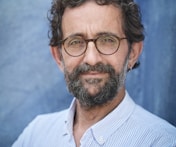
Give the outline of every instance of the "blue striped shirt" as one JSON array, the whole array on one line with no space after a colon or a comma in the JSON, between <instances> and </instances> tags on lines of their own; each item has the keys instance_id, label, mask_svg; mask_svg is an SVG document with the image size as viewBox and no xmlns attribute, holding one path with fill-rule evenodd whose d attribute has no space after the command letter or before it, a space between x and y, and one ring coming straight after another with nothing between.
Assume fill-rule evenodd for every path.
<instances>
[{"instance_id":1,"label":"blue striped shirt","mask_svg":"<svg viewBox=\"0 0 176 147\"><path fill-rule=\"evenodd\" d=\"M103 119L98 122L92 126L85 132L80 141L81 147L176 147L176 128L171 125L165 121L154 115L145 110L133 102L126 91L126 96L116 109L115 109ZM29 125L23 132L18 139L14 144L13 147L76 147L73 135L73 121L75 110L75 99L74 99L69 109L57 113L47 114L39 116L35 119Z\"/></svg>"}]
</instances>

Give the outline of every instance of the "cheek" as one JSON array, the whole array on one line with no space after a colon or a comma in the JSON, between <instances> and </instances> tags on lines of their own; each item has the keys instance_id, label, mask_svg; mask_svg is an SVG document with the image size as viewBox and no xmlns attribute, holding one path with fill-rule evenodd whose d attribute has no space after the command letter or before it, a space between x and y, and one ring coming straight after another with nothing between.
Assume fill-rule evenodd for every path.
<instances>
[{"instance_id":1,"label":"cheek","mask_svg":"<svg viewBox=\"0 0 176 147\"><path fill-rule=\"evenodd\" d=\"M112 61L108 63L111 64L115 70L117 74L118 73L121 71L121 70L123 66L123 62L120 60L116 60L118 59L114 60L114 61L113 63Z\"/></svg>"},{"instance_id":2,"label":"cheek","mask_svg":"<svg viewBox=\"0 0 176 147\"><path fill-rule=\"evenodd\" d=\"M125 52L119 52L121 51L118 52L115 54L110 58L112 60L109 60L109 64L111 64L114 68L117 73L121 72L123 68L125 65L126 61L128 57L128 52L127 51Z\"/></svg>"},{"instance_id":3,"label":"cheek","mask_svg":"<svg viewBox=\"0 0 176 147\"><path fill-rule=\"evenodd\" d=\"M64 67L70 74L76 66L77 67L80 63L80 61L79 57L72 57L66 54L62 53L63 57Z\"/></svg>"}]
</instances>

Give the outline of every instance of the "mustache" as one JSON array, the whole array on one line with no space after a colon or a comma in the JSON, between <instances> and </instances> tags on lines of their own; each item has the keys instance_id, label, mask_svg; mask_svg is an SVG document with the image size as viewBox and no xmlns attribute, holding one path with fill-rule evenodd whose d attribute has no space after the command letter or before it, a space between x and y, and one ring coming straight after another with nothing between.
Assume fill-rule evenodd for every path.
<instances>
[{"instance_id":1,"label":"mustache","mask_svg":"<svg viewBox=\"0 0 176 147\"><path fill-rule=\"evenodd\" d=\"M96 63L98 64L91 66L93 65L85 64L79 65L79 66L75 68L71 74L68 75L70 76L68 76L70 80L76 79L78 78L80 74L86 73L92 71L94 71L102 73L109 73L111 75L115 75L115 71L113 67L112 66L108 64L106 65L102 63Z\"/></svg>"}]
</instances>

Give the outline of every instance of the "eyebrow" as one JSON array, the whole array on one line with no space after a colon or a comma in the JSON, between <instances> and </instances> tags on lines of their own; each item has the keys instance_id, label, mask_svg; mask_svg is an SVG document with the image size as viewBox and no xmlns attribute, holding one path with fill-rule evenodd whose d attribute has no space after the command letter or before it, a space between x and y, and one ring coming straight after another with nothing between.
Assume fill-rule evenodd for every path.
<instances>
[{"instance_id":1,"label":"eyebrow","mask_svg":"<svg viewBox=\"0 0 176 147\"><path fill-rule=\"evenodd\" d=\"M73 34L72 34L64 38L63 40L67 38L75 36L79 36L84 37L83 33L75 33Z\"/></svg>"},{"instance_id":2,"label":"eyebrow","mask_svg":"<svg viewBox=\"0 0 176 147\"><path fill-rule=\"evenodd\" d=\"M99 32L101 33L97 33L96 36L104 35L109 34L107 35L119 36L117 34L110 32Z\"/></svg>"},{"instance_id":3,"label":"eyebrow","mask_svg":"<svg viewBox=\"0 0 176 147\"><path fill-rule=\"evenodd\" d=\"M116 36L120 37L116 34L111 32L109 32L103 31L105 32L100 32L95 35L95 38L102 35L108 35L106 34ZM80 36L81 37L86 38L84 34L82 33L73 33L75 34L70 34L72 35L65 37L67 38L62 39L64 40L70 37L76 36Z\"/></svg>"}]
</instances>

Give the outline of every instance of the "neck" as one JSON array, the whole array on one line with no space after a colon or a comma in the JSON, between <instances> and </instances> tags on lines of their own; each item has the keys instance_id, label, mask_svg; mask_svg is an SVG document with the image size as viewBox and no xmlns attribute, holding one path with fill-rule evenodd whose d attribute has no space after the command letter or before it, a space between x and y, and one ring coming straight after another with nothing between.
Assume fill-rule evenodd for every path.
<instances>
[{"instance_id":1,"label":"neck","mask_svg":"<svg viewBox=\"0 0 176 147\"><path fill-rule=\"evenodd\" d=\"M116 108L120 103L123 99L125 95L125 88L121 88L123 89L120 89L117 96L111 101L104 105L98 106L91 108L83 108L80 104L78 100L77 100L76 104L77 103L75 116L74 125L74 134L76 139L78 134L80 140L81 137L87 129L102 119Z\"/></svg>"}]
</instances>

